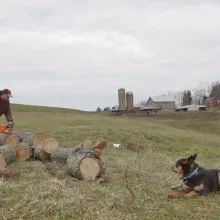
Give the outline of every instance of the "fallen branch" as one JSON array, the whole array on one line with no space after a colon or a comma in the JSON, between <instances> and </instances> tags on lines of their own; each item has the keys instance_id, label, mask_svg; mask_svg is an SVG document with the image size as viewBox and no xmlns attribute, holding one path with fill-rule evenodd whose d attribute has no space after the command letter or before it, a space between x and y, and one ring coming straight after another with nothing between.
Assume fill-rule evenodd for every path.
<instances>
[{"instance_id":1,"label":"fallen branch","mask_svg":"<svg viewBox=\"0 0 220 220\"><path fill-rule=\"evenodd\" d=\"M135 196L132 190L129 188L128 183L127 174L127 170L125 170L125 177L126 187L132 196L132 200L134 201L135 200Z\"/></svg>"}]
</instances>

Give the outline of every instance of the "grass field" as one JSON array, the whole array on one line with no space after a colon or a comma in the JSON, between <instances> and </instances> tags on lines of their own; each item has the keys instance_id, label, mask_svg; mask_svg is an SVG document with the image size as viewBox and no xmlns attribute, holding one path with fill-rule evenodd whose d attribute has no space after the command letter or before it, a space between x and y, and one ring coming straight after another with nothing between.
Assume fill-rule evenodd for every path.
<instances>
[{"instance_id":1,"label":"grass field","mask_svg":"<svg viewBox=\"0 0 220 220\"><path fill-rule=\"evenodd\" d=\"M217 118L207 117L207 113L201 113L201 117L194 120L191 116L189 120L185 114L185 120L178 120L174 117L161 119L144 117L134 118L121 117L115 118L85 112L61 109L37 107L27 107L20 105L14 105L13 112L17 130L28 130L43 131L49 136L59 139L63 147L70 147L79 143L89 136L107 139L109 146L104 150L103 157L107 174L111 181L102 183L77 181L66 174L64 168L55 164L43 164L37 161L17 162L12 164L8 167L22 175L8 179L0 179L0 218L9 220L18 219L59 219L95 219L99 220L110 219L125 219L129 220L142 219L167 219L171 220L186 219L220 219L220 193L210 194L206 197L187 199L168 199L167 195L171 192L171 186L181 183L179 176L173 173L170 169L177 159L186 156L196 153L198 154L198 163L207 168L220 168L220 122ZM113 149L110 145L114 142L127 143L130 149ZM126 183L134 195L134 199L126 186ZM3 116L0 121L4 123Z\"/></svg>"}]
</instances>

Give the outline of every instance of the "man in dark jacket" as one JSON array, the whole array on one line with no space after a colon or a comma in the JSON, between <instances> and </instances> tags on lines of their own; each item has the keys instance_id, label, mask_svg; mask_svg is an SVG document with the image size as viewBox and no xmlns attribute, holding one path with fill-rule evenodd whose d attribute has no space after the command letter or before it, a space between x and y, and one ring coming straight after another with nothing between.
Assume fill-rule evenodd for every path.
<instances>
[{"instance_id":1,"label":"man in dark jacket","mask_svg":"<svg viewBox=\"0 0 220 220\"><path fill-rule=\"evenodd\" d=\"M1 91L0 92L0 115L1 117L3 113L4 114L8 122L8 127L13 127L14 124L13 121L11 112L9 99L12 97L11 91L9 89L5 89Z\"/></svg>"}]
</instances>

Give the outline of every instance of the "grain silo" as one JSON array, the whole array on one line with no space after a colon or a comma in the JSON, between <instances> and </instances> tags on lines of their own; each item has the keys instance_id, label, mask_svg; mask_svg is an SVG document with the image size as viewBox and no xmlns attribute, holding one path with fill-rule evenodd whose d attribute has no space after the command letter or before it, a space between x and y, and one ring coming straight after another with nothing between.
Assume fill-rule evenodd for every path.
<instances>
[{"instance_id":1,"label":"grain silo","mask_svg":"<svg viewBox=\"0 0 220 220\"><path fill-rule=\"evenodd\" d=\"M125 93L125 89L121 88L122 89L118 89L118 95L119 109L122 110L126 110L126 100Z\"/></svg>"},{"instance_id":2,"label":"grain silo","mask_svg":"<svg viewBox=\"0 0 220 220\"><path fill-rule=\"evenodd\" d=\"M134 102L133 93L130 91L126 93L126 97L127 107L128 110L134 109Z\"/></svg>"}]
</instances>

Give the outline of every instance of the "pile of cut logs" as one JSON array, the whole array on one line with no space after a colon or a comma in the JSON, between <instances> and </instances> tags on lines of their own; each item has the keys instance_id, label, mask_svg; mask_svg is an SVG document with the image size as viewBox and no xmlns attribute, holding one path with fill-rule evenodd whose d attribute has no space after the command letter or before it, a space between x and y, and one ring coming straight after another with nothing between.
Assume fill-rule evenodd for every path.
<instances>
[{"instance_id":1,"label":"pile of cut logs","mask_svg":"<svg viewBox=\"0 0 220 220\"><path fill-rule=\"evenodd\" d=\"M60 143L54 138L47 138L43 133L39 133L19 131L14 131L11 135L4 134L0 134L0 170L5 169L7 165L17 160L26 161L32 158L43 162L48 161L53 161L64 164L69 175L76 178L80 180L94 180L104 176L104 165L102 160L100 157L101 152L106 145L106 141L102 140L95 142L90 138L86 139L82 144L73 148L64 148L60 147Z\"/></svg>"}]
</instances>

